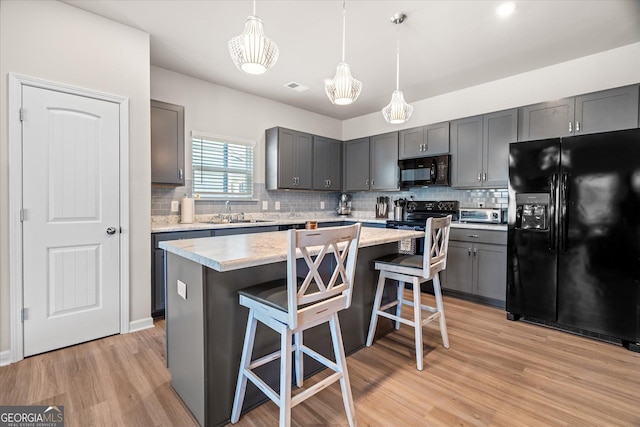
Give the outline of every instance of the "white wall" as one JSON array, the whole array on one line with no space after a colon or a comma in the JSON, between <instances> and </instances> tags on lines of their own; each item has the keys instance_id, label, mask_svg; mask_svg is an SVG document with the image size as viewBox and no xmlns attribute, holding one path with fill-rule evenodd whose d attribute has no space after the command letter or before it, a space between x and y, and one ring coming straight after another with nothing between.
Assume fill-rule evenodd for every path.
<instances>
[{"instance_id":1,"label":"white wall","mask_svg":"<svg viewBox=\"0 0 640 427\"><path fill-rule=\"evenodd\" d=\"M150 125L149 38L147 34L57 1L2 1L0 3L0 130L0 235L0 353L10 347L9 303L9 181L7 112L7 74L11 72L126 97L130 99L130 186L130 321L150 318Z\"/></svg>"},{"instance_id":2,"label":"white wall","mask_svg":"<svg viewBox=\"0 0 640 427\"><path fill-rule=\"evenodd\" d=\"M414 108L413 115L407 123L400 126L387 124L379 111L371 114L344 121L342 131L342 139L346 140L471 116L602 90L633 84L640 83L640 42L630 45L502 79L411 103Z\"/></svg>"},{"instance_id":3,"label":"white wall","mask_svg":"<svg viewBox=\"0 0 640 427\"><path fill-rule=\"evenodd\" d=\"M279 126L337 139L341 139L341 121L263 98L156 67L151 67L151 99L185 106L185 171L187 177L191 176L191 168L190 155L191 151L190 132L194 130L219 135L253 140L257 142L255 153L255 183L265 183L264 164L265 130L272 127Z\"/></svg>"}]
</instances>

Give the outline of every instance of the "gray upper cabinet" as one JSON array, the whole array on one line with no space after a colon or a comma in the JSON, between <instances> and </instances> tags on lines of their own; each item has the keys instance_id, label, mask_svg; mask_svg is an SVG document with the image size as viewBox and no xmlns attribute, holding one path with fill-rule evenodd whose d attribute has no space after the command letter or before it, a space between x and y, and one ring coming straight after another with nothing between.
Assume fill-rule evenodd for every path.
<instances>
[{"instance_id":1,"label":"gray upper cabinet","mask_svg":"<svg viewBox=\"0 0 640 427\"><path fill-rule=\"evenodd\" d=\"M374 136L370 138L371 149L370 154L370 190L399 190L398 144L398 132L392 132L390 133Z\"/></svg>"},{"instance_id":2,"label":"gray upper cabinet","mask_svg":"<svg viewBox=\"0 0 640 427\"><path fill-rule=\"evenodd\" d=\"M482 145L483 131L483 116L475 116L458 120L451 121L451 182L453 187L476 187L481 186L482 161L483 149Z\"/></svg>"},{"instance_id":3,"label":"gray upper cabinet","mask_svg":"<svg viewBox=\"0 0 640 427\"><path fill-rule=\"evenodd\" d=\"M285 189L301 189L310 190L312 186L313 154L313 135L283 128L277 127L266 130L266 150L265 154L266 166L266 190Z\"/></svg>"},{"instance_id":4,"label":"gray upper cabinet","mask_svg":"<svg viewBox=\"0 0 640 427\"><path fill-rule=\"evenodd\" d=\"M638 127L638 114L639 94L638 85L624 87L597 92L564 99L527 106L520 109L521 121L519 135L519 140L524 141L601 132L634 128Z\"/></svg>"},{"instance_id":5,"label":"gray upper cabinet","mask_svg":"<svg viewBox=\"0 0 640 427\"><path fill-rule=\"evenodd\" d=\"M344 144L344 180L343 191L364 191L369 190L370 162L369 163L370 153L370 139L367 137L349 141Z\"/></svg>"},{"instance_id":6,"label":"gray upper cabinet","mask_svg":"<svg viewBox=\"0 0 640 427\"><path fill-rule=\"evenodd\" d=\"M527 106L521 108L521 123L519 134L519 141L524 141L567 136L571 134L569 130L570 125L573 121L574 113L574 98L564 99Z\"/></svg>"},{"instance_id":7,"label":"gray upper cabinet","mask_svg":"<svg viewBox=\"0 0 640 427\"><path fill-rule=\"evenodd\" d=\"M509 144L517 141L517 122L518 109L513 109L504 111L483 115L483 165L482 186L491 188L504 187L508 186L508 166Z\"/></svg>"},{"instance_id":8,"label":"gray upper cabinet","mask_svg":"<svg viewBox=\"0 0 640 427\"><path fill-rule=\"evenodd\" d=\"M399 148L398 159L404 159L421 157L449 153L449 134L450 126L449 122L435 124L399 131Z\"/></svg>"},{"instance_id":9,"label":"gray upper cabinet","mask_svg":"<svg viewBox=\"0 0 640 427\"><path fill-rule=\"evenodd\" d=\"M339 141L319 136L313 136L313 190L340 191L342 187L342 182L341 178L342 170L342 143Z\"/></svg>"},{"instance_id":10,"label":"gray upper cabinet","mask_svg":"<svg viewBox=\"0 0 640 427\"><path fill-rule=\"evenodd\" d=\"M638 128L639 88L638 84L614 89L587 94L576 97L574 133L576 135L610 131L634 128Z\"/></svg>"},{"instance_id":11,"label":"gray upper cabinet","mask_svg":"<svg viewBox=\"0 0 640 427\"><path fill-rule=\"evenodd\" d=\"M150 114L151 128L151 183L168 184L180 186L185 184L184 169L185 162L184 137L184 107L155 100L151 100L151 110Z\"/></svg>"},{"instance_id":12,"label":"gray upper cabinet","mask_svg":"<svg viewBox=\"0 0 640 427\"><path fill-rule=\"evenodd\" d=\"M512 109L494 113L462 119L451 122L451 145L452 159L451 172L452 186L462 188L475 188L486 187L491 188L506 187L508 182L508 144L517 140L518 109Z\"/></svg>"}]
</instances>

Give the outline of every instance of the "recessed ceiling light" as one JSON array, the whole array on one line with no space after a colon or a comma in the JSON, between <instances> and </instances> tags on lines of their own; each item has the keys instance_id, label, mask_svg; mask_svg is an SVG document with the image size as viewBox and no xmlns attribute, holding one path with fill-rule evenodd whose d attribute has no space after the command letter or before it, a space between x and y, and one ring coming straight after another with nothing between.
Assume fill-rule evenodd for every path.
<instances>
[{"instance_id":1,"label":"recessed ceiling light","mask_svg":"<svg viewBox=\"0 0 640 427\"><path fill-rule=\"evenodd\" d=\"M514 13L516 6L514 2L504 2L499 5L496 9L496 14L501 17L506 17L511 15Z\"/></svg>"}]
</instances>

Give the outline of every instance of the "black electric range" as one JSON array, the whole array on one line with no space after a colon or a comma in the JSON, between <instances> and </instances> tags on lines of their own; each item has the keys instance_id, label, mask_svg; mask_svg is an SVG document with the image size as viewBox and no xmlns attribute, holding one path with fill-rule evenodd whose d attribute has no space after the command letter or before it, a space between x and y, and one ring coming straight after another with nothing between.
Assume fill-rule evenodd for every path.
<instances>
[{"instance_id":1,"label":"black electric range","mask_svg":"<svg viewBox=\"0 0 640 427\"><path fill-rule=\"evenodd\" d=\"M452 215L452 220L458 220L459 201L407 201L405 208L404 216L404 220L387 220L385 228L424 230L426 225L426 220L431 217L444 217L448 215Z\"/></svg>"}]
</instances>

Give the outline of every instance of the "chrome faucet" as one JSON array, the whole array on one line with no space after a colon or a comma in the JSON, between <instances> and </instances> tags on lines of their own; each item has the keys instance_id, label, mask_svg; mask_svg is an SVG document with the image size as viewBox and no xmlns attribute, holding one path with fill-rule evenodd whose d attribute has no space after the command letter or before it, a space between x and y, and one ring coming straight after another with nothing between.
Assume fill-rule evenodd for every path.
<instances>
[{"instance_id":1,"label":"chrome faucet","mask_svg":"<svg viewBox=\"0 0 640 427\"><path fill-rule=\"evenodd\" d=\"M222 214L223 223L224 222L231 222L231 210L230 201L227 200L225 203L225 209L224 207L225 213Z\"/></svg>"}]
</instances>

